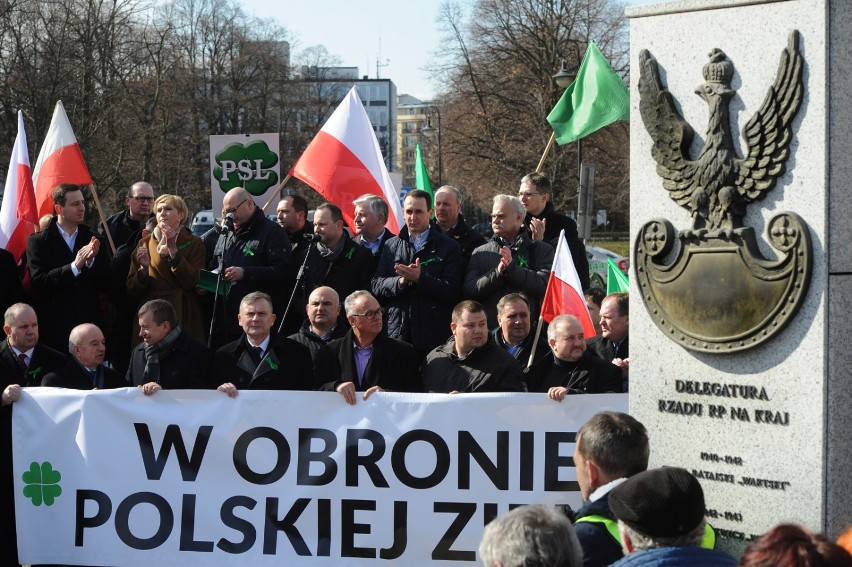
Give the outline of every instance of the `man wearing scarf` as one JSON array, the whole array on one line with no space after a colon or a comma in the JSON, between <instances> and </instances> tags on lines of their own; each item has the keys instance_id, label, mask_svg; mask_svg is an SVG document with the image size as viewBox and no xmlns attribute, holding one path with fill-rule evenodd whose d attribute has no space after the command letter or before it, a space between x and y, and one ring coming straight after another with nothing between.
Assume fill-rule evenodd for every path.
<instances>
[{"instance_id":1,"label":"man wearing scarf","mask_svg":"<svg viewBox=\"0 0 852 567\"><path fill-rule=\"evenodd\" d=\"M67 360L64 366L60 367L45 375L41 382L41 386L57 387L82 390L121 388L127 386L123 376L113 369L103 365L104 358L106 353L106 343L103 333L96 325L85 323L73 328L69 336L69 351L71 355Z\"/></svg>"},{"instance_id":2,"label":"man wearing scarf","mask_svg":"<svg viewBox=\"0 0 852 567\"><path fill-rule=\"evenodd\" d=\"M194 339L182 328L172 305L165 300L155 299L143 304L138 313L140 336L143 341L133 350L127 377L128 383L141 387L144 395L150 395L161 389L199 389L207 387L205 382L212 374L212 353L201 343Z\"/></svg>"}]
</instances>

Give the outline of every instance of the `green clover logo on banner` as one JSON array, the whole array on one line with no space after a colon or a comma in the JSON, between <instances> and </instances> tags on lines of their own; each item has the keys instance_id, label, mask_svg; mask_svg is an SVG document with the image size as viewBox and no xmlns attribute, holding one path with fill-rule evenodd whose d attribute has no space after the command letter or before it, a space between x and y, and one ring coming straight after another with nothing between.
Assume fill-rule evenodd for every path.
<instances>
[{"instance_id":1,"label":"green clover logo on banner","mask_svg":"<svg viewBox=\"0 0 852 567\"><path fill-rule=\"evenodd\" d=\"M57 497L61 496L62 490L58 483L61 479L60 471L54 470L50 462L44 462L40 465L36 462L32 462L28 471L23 473L22 480L28 485L23 489L23 493L26 497L31 499L34 506L39 506L43 503L48 506L52 505Z\"/></svg>"},{"instance_id":2,"label":"green clover logo on banner","mask_svg":"<svg viewBox=\"0 0 852 567\"><path fill-rule=\"evenodd\" d=\"M225 192L237 187L244 187L251 195L258 196L264 194L268 188L278 183L278 176L272 168L279 162L278 155L272 151L263 140L256 140L247 144L231 143L215 155L215 165L213 169L213 175L221 190Z\"/></svg>"}]
</instances>

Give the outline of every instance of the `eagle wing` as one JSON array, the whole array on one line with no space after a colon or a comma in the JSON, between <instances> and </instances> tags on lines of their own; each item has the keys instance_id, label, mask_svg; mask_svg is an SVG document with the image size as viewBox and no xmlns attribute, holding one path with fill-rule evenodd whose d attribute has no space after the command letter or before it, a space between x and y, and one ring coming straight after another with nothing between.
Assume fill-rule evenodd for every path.
<instances>
[{"instance_id":1,"label":"eagle wing","mask_svg":"<svg viewBox=\"0 0 852 567\"><path fill-rule=\"evenodd\" d=\"M743 131L743 136L747 146L747 155L744 159L735 161L737 178L735 184L741 202L749 203L762 198L773 188L778 178L784 174L786 161L792 136L791 123L801 105L803 97L803 84L802 80L803 58L798 49L799 33L794 30L789 37L788 46L782 51L776 79L770 88L760 109L748 122Z\"/></svg>"},{"instance_id":2,"label":"eagle wing","mask_svg":"<svg viewBox=\"0 0 852 567\"><path fill-rule=\"evenodd\" d=\"M657 173L662 177L664 188L670 191L670 195L678 204L692 208L689 203L693 192L695 163L688 159L688 152L693 136L693 129L683 118L676 108L671 93L662 86L657 63L647 50L641 50L640 55L640 76L638 85L640 96L640 113L645 126L653 141L652 156L657 163Z\"/></svg>"}]
</instances>

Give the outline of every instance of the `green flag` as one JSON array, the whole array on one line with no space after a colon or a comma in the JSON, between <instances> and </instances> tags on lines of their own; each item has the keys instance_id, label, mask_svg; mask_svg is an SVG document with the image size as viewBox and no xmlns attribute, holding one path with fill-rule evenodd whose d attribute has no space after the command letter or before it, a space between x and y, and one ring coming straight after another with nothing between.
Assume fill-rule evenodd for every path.
<instances>
[{"instance_id":1,"label":"green flag","mask_svg":"<svg viewBox=\"0 0 852 567\"><path fill-rule=\"evenodd\" d=\"M590 43L575 80L566 90L547 118L556 135L557 144L566 144L584 137L616 121L629 119L629 91L623 80L612 68L593 42Z\"/></svg>"},{"instance_id":2,"label":"green flag","mask_svg":"<svg viewBox=\"0 0 852 567\"><path fill-rule=\"evenodd\" d=\"M618 268L611 258L607 258L607 294L619 292L629 292L629 284L627 276Z\"/></svg>"},{"instance_id":3,"label":"green flag","mask_svg":"<svg viewBox=\"0 0 852 567\"><path fill-rule=\"evenodd\" d=\"M416 150L416 162L415 169L416 175L415 188L423 190L429 193L434 203L434 194L430 180L424 163L420 145L417 143Z\"/></svg>"}]
</instances>

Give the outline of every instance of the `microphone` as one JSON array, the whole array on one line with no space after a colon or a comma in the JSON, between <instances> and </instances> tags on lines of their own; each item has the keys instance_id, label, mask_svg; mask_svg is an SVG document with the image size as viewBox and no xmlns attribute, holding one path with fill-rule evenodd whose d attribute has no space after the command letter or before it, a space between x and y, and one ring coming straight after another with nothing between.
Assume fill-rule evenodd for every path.
<instances>
[{"instance_id":1,"label":"microphone","mask_svg":"<svg viewBox=\"0 0 852 567\"><path fill-rule=\"evenodd\" d=\"M234 213L230 212L223 218L221 229L221 233L234 232Z\"/></svg>"},{"instance_id":2,"label":"microphone","mask_svg":"<svg viewBox=\"0 0 852 567\"><path fill-rule=\"evenodd\" d=\"M302 236L304 242L305 241L311 243L316 242L320 242L322 238L320 234L315 234L307 233Z\"/></svg>"}]
</instances>

